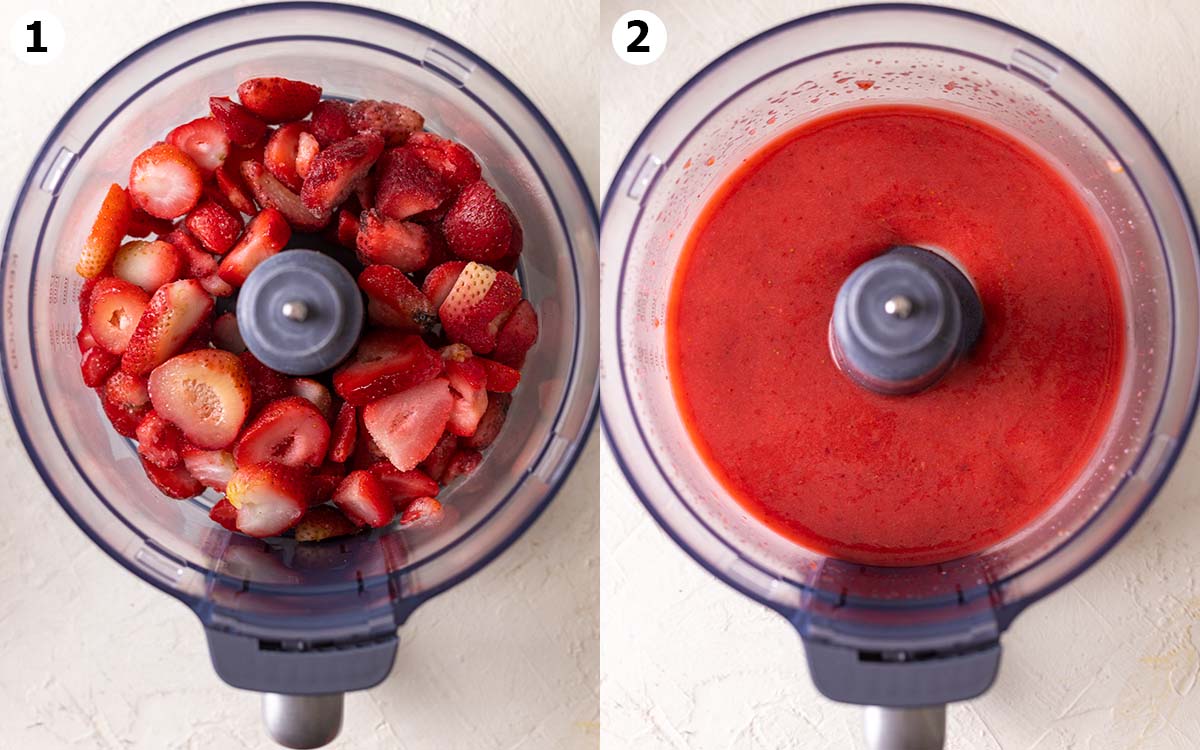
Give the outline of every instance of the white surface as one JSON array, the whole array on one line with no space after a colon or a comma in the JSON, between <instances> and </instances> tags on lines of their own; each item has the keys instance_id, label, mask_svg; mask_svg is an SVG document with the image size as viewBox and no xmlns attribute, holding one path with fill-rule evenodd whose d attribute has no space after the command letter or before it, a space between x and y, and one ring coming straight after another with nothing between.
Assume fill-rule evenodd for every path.
<instances>
[{"instance_id":1,"label":"white surface","mask_svg":"<svg viewBox=\"0 0 1200 750\"><path fill-rule=\"evenodd\" d=\"M949 747L955 750L1043 750L1190 749L1200 746L1200 691L1195 690L1200 663L1200 590L1194 572L1200 561L1200 515L1198 511L1200 443L1193 438L1165 490L1131 534L1099 564L1064 589L1025 612L1004 639L1005 654L996 686L982 698L950 708ZM809 681L798 637L784 619L734 592L705 573L663 534L633 496L605 448L601 467L602 743L605 748L776 748L845 750L861 746L859 710L821 699ZM1200 156L1195 139L1200 99L1194 87L1200 7L1194 0L1022 1L986 2L950 2L1019 25L1065 49L1107 81L1138 113L1160 141L1193 197L1200 196ZM664 56L655 64L636 69L608 54L599 65L605 89L601 134L602 178L606 184L644 123L679 85L728 47L784 20L828 7L830 3L800 0L727 3L603 0L600 23L606 32L621 13L633 7L649 7L664 19L671 41Z\"/></svg>"},{"instance_id":2,"label":"white surface","mask_svg":"<svg viewBox=\"0 0 1200 750\"><path fill-rule=\"evenodd\" d=\"M133 577L89 542L50 497L29 462L6 412L0 416L0 599L0 749L117 748L225 750L272 747L260 728L258 696L228 688L212 671L199 622L185 607ZM361 750L444 748L491 750L596 747L598 740L597 441L594 437L559 498L516 545L474 578L421 608L401 631L400 651L391 678L374 690L348 696L345 730L334 748ZM597 181L592 89L577 84L580 76L589 76L590 61L579 61L594 23L593 13L547 0L521 3L519 10L496 3L366 2L427 24L475 50L506 74L534 100L570 146L592 185ZM0 207L6 219L15 189L50 126L97 75L148 40L180 24L238 3L113 0L105 3L45 2L66 26L68 49L55 65L24 67L5 49L0 64L0 134ZM0 29L6 30L34 2L10 0L0 4ZM532 28L555 28L556 45L531 47L528 37Z\"/></svg>"}]
</instances>

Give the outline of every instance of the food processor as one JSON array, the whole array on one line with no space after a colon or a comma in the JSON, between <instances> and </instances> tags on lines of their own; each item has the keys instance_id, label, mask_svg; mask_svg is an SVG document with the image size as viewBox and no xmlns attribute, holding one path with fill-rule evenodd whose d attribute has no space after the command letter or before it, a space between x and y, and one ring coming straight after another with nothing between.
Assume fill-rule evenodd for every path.
<instances>
[{"instance_id":1,"label":"food processor","mask_svg":"<svg viewBox=\"0 0 1200 750\"><path fill-rule=\"evenodd\" d=\"M944 742L945 704L981 695L994 682L1000 662L1002 633L1025 607L1071 580L1117 542L1154 498L1176 459L1194 415L1197 394L1198 274L1196 228L1178 179L1143 124L1111 90L1067 54L1018 29L978 15L928 6L888 4L846 8L802 18L767 31L724 54L681 87L648 123L613 179L602 211L602 420L616 459L642 502L668 534L714 576L787 617L802 637L812 681L832 700L865 705L866 741L871 748L937 748ZM800 123L847 108L899 103L938 108L978 119L1017 138L1057 168L1076 188L1106 233L1121 285L1128 348L1110 427L1078 477L1049 508L1018 533L975 554L939 564L904 567L873 567L822 556L774 532L739 506L706 467L677 412L667 365L667 303L680 253L706 201L745 158ZM882 378L881 392L904 394L908 377L923 377L962 347L955 339L914 371L854 359L855 371ZM853 345L849 325L833 314L837 343ZM878 296L892 313L906 308L890 295Z\"/></svg>"},{"instance_id":2,"label":"food processor","mask_svg":"<svg viewBox=\"0 0 1200 750\"><path fill-rule=\"evenodd\" d=\"M578 169L550 124L512 83L472 52L427 28L385 13L328 3L281 3L228 11L188 24L151 42L116 65L83 93L49 134L21 188L5 238L3 261L3 372L8 405L29 456L58 502L93 541L134 574L190 606L202 621L216 672L232 686L264 693L264 717L275 740L291 747L316 747L333 739L341 723L343 692L369 688L388 676L397 649L397 629L420 604L470 576L516 540L555 495L584 445L596 412L598 367L596 215ZM506 198L523 225L526 247L516 274L541 323L539 340L530 352L503 431L473 474L443 492L445 522L428 529L382 528L352 537L301 545L284 538L261 540L230 533L207 518L216 495L175 502L159 493L144 476L134 444L115 433L79 373L77 295L82 282L72 269L106 188L126 181L131 159L178 123L201 115L209 96L233 91L242 80L257 76L282 76L320 84L329 98L398 100L424 113L428 129L463 143L477 155L489 182Z\"/></svg>"}]
</instances>

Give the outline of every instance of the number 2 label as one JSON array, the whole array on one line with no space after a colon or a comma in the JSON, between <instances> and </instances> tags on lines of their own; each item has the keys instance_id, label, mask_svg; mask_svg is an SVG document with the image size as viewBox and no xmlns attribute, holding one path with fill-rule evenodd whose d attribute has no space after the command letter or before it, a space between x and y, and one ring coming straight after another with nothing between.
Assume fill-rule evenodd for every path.
<instances>
[{"instance_id":1,"label":"number 2 label","mask_svg":"<svg viewBox=\"0 0 1200 750\"><path fill-rule=\"evenodd\" d=\"M621 60L634 65L644 65L655 62L664 52L667 41L667 32L663 21L653 12L646 10L633 10L622 15L615 23L612 32L613 49Z\"/></svg>"}]
</instances>

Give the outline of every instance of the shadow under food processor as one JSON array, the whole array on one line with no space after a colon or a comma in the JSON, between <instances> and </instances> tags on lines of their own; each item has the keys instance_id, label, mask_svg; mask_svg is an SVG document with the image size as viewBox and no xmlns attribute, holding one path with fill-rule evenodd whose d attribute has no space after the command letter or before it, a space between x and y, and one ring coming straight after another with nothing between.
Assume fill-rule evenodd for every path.
<instances>
[{"instance_id":1,"label":"shadow under food processor","mask_svg":"<svg viewBox=\"0 0 1200 750\"><path fill-rule=\"evenodd\" d=\"M1175 461L1195 413L1197 387L1197 238L1189 207L1170 165L1139 119L1101 81L1061 51L1013 27L980 16L928 6L880 5L841 9L803 18L767 31L721 56L678 90L641 133L612 182L602 213L602 253L608 264L602 286L602 420L617 460L643 503L668 534L713 575L786 617L802 635L812 681L830 699L869 706L866 738L874 748L935 747L943 743L945 703L977 697L991 685L999 666L1001 634L1024 607L1072 579L1115 544L1152 500ZM942 109L980 119L1021 140L1062 172L1080 193L1107 235L1121 284L1128 351L1111 425L1079 477L1050 508L1016 534L976 554L936 565L875 567L824 557L772 531L738 505L707 469L676 410L667 363L666 327L668 299L680 254L708 197L751 153L804 121L844 109L874 104L909 104Z\"/></svg>"},{"instance_id":2,"label":"shadow under food processor","mask_svg":"<svg viewBox=\"0 0 1200 750\"><path fill-rule=\"evenodd\" d=\"M205 627L215 671L234 687L265 692L264 714L274 738L293 747L314 747L331 740L340 727L342 692L367 688L383 680L393 666L398 629L419 604L473 574L517 539L556 493L581 450L596 413L598 369L596 215L578 169L555 132L528 99L496 70L464 47L415 23L383 13L328 3L283 3L235 10L196 21L155 40L120 62L85 92L50 133L23 184L5 239L3 262L3 363L7 400L25 447L46 484L67 513L104 550L133 573L193 608ZM312 546L287 539L256 540L226 531L208 519L213 493L180 503L164 497L144 478L134 445L114 432L78 373L76 301L81 282L72 269L105 188L127 180L131 159L175 125L201 114L209 96L227 93L247 78L272 75L318 83L330 98L399 100L425 114L427 128L466 144L479 158L488 180L512 207L524 226L525 246L517 277L541 321L540 339L529 354L505 427L476 472L445 493L449 521L426 531L388 528Z\"/></svg>"}]
</instances>

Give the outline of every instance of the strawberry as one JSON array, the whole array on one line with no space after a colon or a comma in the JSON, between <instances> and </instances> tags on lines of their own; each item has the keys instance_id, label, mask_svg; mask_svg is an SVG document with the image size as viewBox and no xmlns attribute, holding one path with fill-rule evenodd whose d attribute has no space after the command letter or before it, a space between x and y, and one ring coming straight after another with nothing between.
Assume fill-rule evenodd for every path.
<instances>
[{"instance_id":1,"label":"strawberry","mask_svg":"<svg viewBox=\"0 0 1200 750\"><path fill-rule=\"evenodd\" d=\"M98 346L115 355L121 355L125 352L150 300L149 295L141 288L125 280L108 276L98 281L90 295L87 326Z\"/></svg>"},{"instance_id":2,"label":"strawberry","mask_svg":"<svg viewBox=\"0 0 1200 750\"><path fill-rule=\"evenodd\" d=\"M290 393L305 399L315 406L325 420L330 423L334 419L332 397L328 389L322 384L310 378L297 377L290 380Z\"/></svg>"},{"instance_id":3,"label":"strawberry","mask_svg":"<svg viewBox=\"0 0 1200 750\"><path fill-rule=\"evenodd\" d=\"M471 151L461 144L428 132L418 132L409 137L406 145L445 181L455 193L481 178L481 168Z\"/></svg>"},{"instance_id":4,"label":"strawberry","mask_svg":"<svg viewBox=\"0 0 1200 750\"><path fill-rule=\"evenodd\" d=\"M441 436L433 449L429 454L420 464L420 468L430 477L436 481L441 482L446 469L454 453L458 447L458 438L450 432L446 432Z\"/></svg>"},{"instance_id":5,"label":"strawberry","mask_svg":"<svg viewBox=\"0 0 1200 750\"><path fill-rule=\"evenodd\" d=\"M515 308L498 332L496 339L496 345L491 358L500 363L519 370L524 365L526 354L537 340L539 330L537 316L531 304L526 300L522 300Z\"/></svg>"},{"instance_id":6,"label":"strawberry","mask_svg":"<svg viewBox=\"0 0 1200 750\"><path fill-rule=\"evenodd\" d=\"M508 393L494 393L489 395L487 408L479 422L473 435L460 441L462 447L478 450L483 450L492 444L501 431L512 399Z\"/></svg>"},{"instance_id":7,"label":"strawberry","mask_svg":"<svg viewBox=\"0 0 1200 750\"><path fill-rule=\"evenodd\" d=\"M211 450L224 449L234 442L250 408L251 402L250 385L243 366L235 355L217 349L202 349L174 356L151 373L148 384L150 399L156 412L179 428L187 439L198 448Z\"/></svg>"},{"instance_id":8,"label":"strawberry","mask_svg":"<svg viewBox=\"0 0 1200 750\"><path fill-rule=\"evenodd\" d=\"M225 297L230 296L235 292L235 288L215 274L199 278L199 282L206 292L216 297Z\"/></svg>"},{"instance_id":9,"label":"strawberry","mask_svg":"<svg viewBox=\"0 0 1200 750\"><path fill-rule=\"evenodd\" d=\"M364 470L357 470L347 475L338 486L333 497L334 504L344 513L349 520L358 525L379 528L389 524L395 515L395 508L383 484L374 474Z\"/></svg>"},{"instance_id":10,"label":"strawberry","mask_svg":"<svg viewBox=\"0 0 1200 750\"><path fill-rule=\"evenodd\" d=\"M210 97L209 102L210 110L214 119L222 125L230 141L234 144L244 146L250 146L262 139L267 129L267 124L248 109L226 97Z\"/></svg>"},{"instance_id":11,"label":"strawberry","mask_svg":"<svg viewBox=\"0 0 1200 750\"><path fill-rule=\"evenodd\" d=\"M210 174L222 164L228 156L230 148L230 139L221 123L212 117L202 117L174 128L166 137L166 142L176 147L189 156L205 175Z\"/></svg>"},{"instance_id":12,"label":"strawberry","mask_svg":"<svg viewBox=\"0 0 1200 750\"><path fill-rule=\"evenodd\" d=\"M379 133L390 147L404 143L411 135L424 127L424 118L416 111L397 103L373 100L360 100L351 105L348 114L350 126L358 132L371 131Z\"/></svg>"},{"instance_id":13,"label":"strawberry","mask_svg":"<svg viewBox=\"0 0 1200 750\"><path fill-rule=\"evenodd\" d=\"M344 400L356 406L361 406L389 394L404 390L433 379L443 371L443 361L420 337L382 330L368 332L363 336L350 360L335 371L333 378L334 389Z\"/></svg>"},{"instance_id":14,"label":"strawberry","mask_svg":"<svg viewBox=\"0 0 1200 750\"><path fill-rule=\"evenodd\" d=\"M182 460L189 473L205 486L220 492L225 492L229 480L237 467L232 454L226 450L211 450L201 449L186 443L181 451Z\"/></svg>"},{"instance_id":15,"label":"strawberry","mask_svg":"<svg viewBox=\"0 0 1200 750\"><path fill-rule=\"evenodd\" d=\"M210 509L209 518L216 523L230 531L234 532L238 531L236 524L237 516L237 509L229 502L227 498L223 498Z\"/></svg>"},{"instance_id":16,"label":"strawberry","mask_svg":"<svg viewBox=\"0 0 1200 750\"><path fill-rule=\"evenodd\" d=\"M216 189L223 195L226 204L242 214L254 215L258 210L251 197L247 194L245 184L240 174L240 164L234 168L227 164L222 164L214 173Z\"/></svg>"},{"instance_id":17,"label":"strawberry","mask_svg":"<svg viewBox=\"0 0 1200 750\"><path fill-rule=\"evenodd\" d=\"M103 274L127 233L132 215L132 208L128 195L119 185L113 184L109 188L102 202L100 210L85 243L76 266L76 272L81 276L88 279L95 278Z\"/></svg>"},{"instance_id":18,"label":"strawberry","mask_svg":"<svg viewBox=\"0 0 1200 750\"><path fill-rule=\"evenodd\" d=\"M367 296L367 316L372 323L404 331L418 333L430 330L438 322L437 313L431 302L411 280L400 269L385 265L368 265L359 276L358 284Z\"/></svg>"},{"instance_id":19,"label":"strawberry","mask_svg":"<svg viewBox=\"0 0 1200 750\"><path fill-rule=\"evenodd\" d=\"M506 204L499 200L492 188L481 179L465 187L455 200L442 222L443 233L452 253L462 259L486 263L498 260L509 254L513 236L512 214Z\"/></svg>"},{"instance_id":20,"label":"strawberry","mask_svg":"<svg viewBox=\"0 0 1200 750\"><path fill-rule=\"evenodd\" d=\"M136 205L152 216L162 219L173 219L185 214L193 208L199 200L203 190L203 176L199 168L186 153L171 144L160 142L145 150L134 159L131 169L129 183L129 193Z\"/></svg>"},{"instance_id":21,"label":"strawberry","mask_svg":"<svg viewBox=\"0 0 1200 750\"><path fill-rule=\"evenodd\" d=\"M446 375L452 391L453 403L447 427L448 431L461 437L468 437L474 434L477 426L487 408L488 398L486 388L487 378L486 369L473 357L468 357L462 360L446 359Z\"/></svg>"},{"instance_id":22,"label":"strawberry","mask_svg":"<svg viewBox=\"0 0 1200 750\"><path fill-rule=\"evenodd\" d=\"M445 431L453 403L448 381L442 378L436 378L370 403L363 410L364 427L394 466L402 471L412 470L429 455Z\"/></svg>"},{"instance_id":23,"label":"strawberry","mask_svg":"<svg viewBox=\"0 0 1200 750\"><path fill-rule=\"evenodd\" d=\"M77 299L81 325L85 331L87 330L91 300L92 295L95 288L104 277L85 278L79 290ZM94 345L94 342L87 347L89 348ZM84 349L85 348L81 348L81 353Z\"/></svg>"},{"instance_id":24,"label":"strawberry","mask_svg":"<svg viewBox=\"0 0 1200 750\"><path fill-rule=\"evenodd\" d=\"M515 278L508 273L496 271L488 266L471 261L462 271L451 290L439 308L439 316L446 334L450 341L467 344L476 354L487 354L495 348L498 330L508 314L521 299L521 290Z\"/></svg>"},{"instance_id":25,"label":"strawberry","mask_svg":"<svg viewBox=\"0 0 1200 750\"><path fill-rule=\"evenodd\" d=\"M226 253L235 243L243 228L243 223L239 212L223 207L215 200L207 199L200 202L188 215L184 223L191 235L198 240L203 247L210 252L219 255Z\"/></svg>"},{"instance_id":26,"label":"strawberry","mask_svg":"<svg viewBox=\"0 0 1200 750\"><path fill-rule=\"evenodd\" d=\"M289 396L267 404L242 433L233 452L238 466L273 461L291 467L316 467L324 461L330 438L330 426L318 410L305 398Z\"/></svg>"},{"instance_id":27,"label":"strawberry","mask_svg":"<svg viewBox=\"0 0 1200 750\"><path fill-rule=\"evenodd\" d=\"M322 149L352 136L356 133L349 119L349 105L341 101L335 100L322 100L314 107L310 121L310 130Z\"/></svg>"},{"instance_id":28,"label":"strawberry","mask_svg":"<svg viewBox=\"0 0 1200 750\"><path fill-rule=\"evenodd\" d=\"M361 213L356 241L357 256L363 264L380 264L393 266L404 272L415 272L427 265L430 255L429 231L417 223L396 220L382 216L376 208Z\"/></svg>"},{"instance_id":29,"label":"strawberry","mask_svg":"<svg viewBox=\"0 0 1200 750\"><path fill-rule=\"evenodd\" d=\"M438 483L417 468L409 471L400 471L387 460L377 462L369 470L379 478L387 490L392 501L398 506L413 498L427 496L435 496L439 490Z\"/></svg>"},{"instance_id":30,"label":"strawberry","mask_svg":"<svg viewBox=\"0 0 1200 750\"><path fill-rule=\"evenodd\" d=\"M375 208L375 203L377 182L374 170L366 174L363 179L359 181L354 192L357 201L361 208L365 210Z\"/></svg>"},{"instance_id":31,"label":"strawberry","mask_svg":"<svg viewBox=\"0 0 1200 750\"><path fill-rule=\"evenodd\" d=\"M300 135L305 132L308 124L304 122L292 122L281 126L272 133L265 146L263 164L271 173L293 192L299 192L303 181L297 170L297 159Z\"/></svg>"},{"instance_id":32,"label":"strawberry","mask_svg":"<svg viewBox=\"0 0 1200 750\"><path fill-rule=\"evenodd\" d=\"M216 273L218 265L217 260L202 249L198 241L189 233L182 223L171 232L160 238L173 246L181 256L183 261L182 273L185 278L201 278Z\"/></svg>"},{"instance_id":33,"label":"strawberry","mask_svg":"<svg viewBox=\"0 0 1200 750\"><path fill-rule=\"evenodd\" d=\"M142 458L162 468L169 469L179 465L184 441L182 433L172 424L151 410L143 419L137 428L138 452Z\"/></svg>"},{"instance_id":34,"label":"strawberry","mask_svg":"<svg viewBox=\"0 0 1200 750\"><path fill-rule=\"evenodd\" d=\"M379 157L383 149L383 139L376 133L369 131L341 141L321 150L312 160L300 194L303 204L314 214L327 216L351 194Z\"/></svg>"},{"instance_id":35,"label":"strawberry","mask_svg":"<svg viewBox=\"0 0 1200 750\"><path fill-rule=\"evenodd\" d=\"M120 357L96 345L83 353L80 366L83 380L85 385L91 388L96 388L104 384L109 376L120 363Z\"/></svg>"},{"instance_id":36,"label":"strawberry","mask_svg":"<svg viewBox=\"0 0 1200 750\"><path fill-rule=\"evenodd\" d=\"M343 464L326 461L314 472L308 475L306 481L309 492L307 500L310 507L319 505L332 499L334 492L346 474L346 469Z\"/></svg>"},{"instance_id":37,"label":"strawberry","mask_svg":"<svg viewBox=\"0 0 1200 750\"><path fill-rule=\"evenodd\" d=\"M319 505L308 510L296 526L294 536L297 542L319 542L328 539L353 534L358 531L358 526L346 517L344 513L335 507L327 505Z\"/></svg>"},{"instance_id":38,"label":"strawberry","mask_svg":"<svg viewBox=\"0 0 1200 750\"><path fill-rule=\"evenodd\" d=\"M512 236L507 254L495 262L494 266L499 270L503 270L510 273L514 271L518 263L523 247L523 230L519 221L510 208L506 204L505 208L509 215L512 228Z\"/></svg>"},{"instance_id":39,"label":"strawberry","mask_svg":"<svg viewBox=\"0 0 1200 750\"><path fill-rule=\"evenodd\" d=\"M239 329L236 316L233 312L225 312L215 319L213 325L213 343L217 348L239 355L247 350Z\"/></svg>"},{"instance_id":40,"label":"strawberry","mask_svg":"<svg viewBox=\"0 0 1200 750\"><path fill-rule=\"evenodd\" d=\"M407 147L388 149L379 159L376 170L377 186L375 197L375 208L387 218L402 220L436 208L453 195L453 188L416 153Z\"/></svg>"},{"instance_id":41,"label":"strawberry","mask_svg":"<svg viewBox=\"0 0 1200 750\"><path fill-rule=\"evenodd\" d=\"M111 374L104 384L104 391L102 398L117 406L130 410L135 410L149 407L150 403L147 379L117 370Z\"/></svg>"},{"instance_id":42,"label":"strawberry","mask_svg":"<svg viewBox=\"0 0 1200 750\"><path fill-rule=\"evenodd\" d=\"M291 191L273 175L260 163L252 160L242 163L242 174L254 195L255 199L263 209L272 208L282 214L295 230L306 232L312 232L323 228L329 221L330 213L316 213L308 209L297 194Z\"/></svg>"},{"instance_id":43,"label":"strawberry","mask_svg":"<svg viewBox=\"0 0 1200 750\"><path fill-rule=\"evenodd\" d=\"M208 320L214 306L213 299L195 279L184 279L163 286L152 296L131 337L122 358L122 369L130 374L145 375L179 351L188 338Z\"/></svg>"},{"instance_id":44,"label":"strawberry","mask_svg":"<svg viewBox=\"0 0 1200 750\"><path fill-rule=\"evenodd\" d=\"M89 328L87 327L85 318L84 325L76 335L77 346L80 354L84 354L89 350L97 347L96 341Z\"/></svg>"},{"instance_id":45,"label":"strawberry","mask_svg":"<svg viewBox=\"0 0 1200 750\"><path fill-rule=\"evenodd\" d=\"M251 387L252 399L252 411L256 411L261 407L268 403L291 395L291 384L289 379L260 362L251 352L247 351L239 355Z\"/></svg>"},{"instance_id":46,"label":"strawberry","mask_svg":"<svg viewBox=\"0 0 1200 750\"><path fill-rule=\"evenodd\" d=\"M138 286L150 295L163 285L179 279L185 271L185 259L173 245L163 240L151 242L136 240L123 244L114 257L112 269L115 276Z\"/></svg>"},{"instance_id":47,"label":"strawberry","mask_svg":"<svg viewBox=\"0 0 1200 750\"><path fill-rule=\"evenodd\" d=\"M449 250L440 228L440 220L425 224L430 242L429 258L426 264L427 270L451 261L455 260Z\"/></svg>"},{"instance_id":48,"label":"strawberry","mask_svg":"<svg viewBox=\"0 0 1200 750\"><path fill-rule=\"evenodd\" d=\"M433 303L436 308L440 308L454 286L463 270L467 265L467 261L449 261L436 266L427 274L422 286L422 291Z\"/></svg>"},{"instance_id":49,"label":"strawberry","mask_svg":"<svg viewBox=\"0 0 1200 750\"><path fill-rule=\"evenodd\" d=\"M291 229L284 214L274 208L266 208L252 219L240 239L220 263L218 274L222 280L235 286L241 286L256 267L268 258L283 250L291 238Z\"/></svg>"},{"instance_id":50,"label":"strawberry","mask_svg":"<svg viewBox=\"0 0 1200 750\"><path fill-rule=\"evenodd\" d=\"M357 434L357 410L351 403L343 402L340 407L333 426L328 457L329 461L340 463L347 461L353 455Z\"/></svg>"},{"instance_id":51,"label":"strawberry","mask_svg":"<svg viewBox=\"0 0 1200 750\"><path fill-rule=\"evenodd\" d=\"M150 409L149 405L138 407L132 407L116 403L105 398L102 389L97 389L97 393L100 397L102 407L107 417L117 433L128 438L136 438L136 429L145 415Z\"/></svg>"},{"instance_id":52,"label":"strawberry","mask_svg":"<svg viewBox=\"0 0 1200 750\"><path fill-rule=\"evenodd\" d=\"M441 523L444 517L444 510L441 503L433 497L421 497L414 499L407 503L400 517L400 526L409 529L434 527Z\"/></svg>"},{"instance_id":53,"label":"strawberry","mask_svg":"<svg viewBox=\"0 0 1200 750\"><path fill-rule=\"evenodd\" d=\"M494 393L509 393L515 389L519 383L521 378L520 371L506 365L481 357L477 357L478 362L483 366L487 377L487 391Z\"/></svg>"},{"instance_id":54,"label":"strawberry","mask_svg":"<svg viewBox=\"0 0 1200 750\"><path fill-rule=\"evenodd\" d=\"M300 180L306 178L310 170L312 162L320 151L320 145L316 138L308 131L301 131L297 141L295 167Z\"/></svg>"},{"instance_id":55,"label":"strawberry","mask_svg":"<svg viewBox=\"0 0 1200 750\"><path fill-rule=\"evenodd\" d=\"M351 468L356 469L369 469L382 462L390 464L380 448L366 430L362 423L361 409L359 411L356 438L354 452L350 462Z\"/></svg>"},{"instance_id":56,"label":"strawberry","mask_svg":"<svg viewBox=\"0 0 1200 750\"><path fill-rule=\"evenodd\" d=\"M133 204L132 199L129 199L131 210L129 224L125 234L130 237L139 238L145 238L151 235L164 235L172 231L173 225L169 220L161 219L151 216Z\"/></svg>"},{"instance_id":57,"label":"strawberry","mask_svg":"<svg viewBox=\"0 0 1200 750\"><path fill-rule=\"evenodd\" d=\"M161 492L169 497L177 499L187 499L200 494L204 491L204 487L193 477L188 473L185 467L178 465L172 468L163 468L141 457L141 462L146 475Z\"/></svg>"},{"instance_id":58,"label":"strawberry","mask_svg":"<svg viewBox=\"0 0 1200 750\"><path fill-rule=\"evenodd\" d=\"M237 92L243 106L268 123L280 123L302 119L309 114L320 100L321 88L311 84L279 77L260 77L245 81L238 86Z\"/></svg>"},{"instance_id":59,"label":"strawberry","mask_svg":"<svg viewBox=\"0 0 1200 750\"><path fill-rule=\"evenodd\" d=\"M330 240L342 246L353 250L357 250L357 236L360 228L359 211L352 211L342 207L337 213L336 221L330 225Z\"/></svg>"},{"instance_id":60,"label":"strawberry","mask_svg":"<svg viewBox=\"0 0 1200 750\"><path fill-rule=\"evenodd\" d=\"M236 527L240 531L254 537L276 536L291 528L301 517L307 508L303 476L288 467L274 463L240 465L227 482L226 498L237 510Z\"/></svg>"},{"instance_id":61,"label":"strawberry","mask_svg":"<svg viewBox=\"0 0 1200 750\"><path fill-rule=\"evenodd\" d=\"M441 480L446 486L460 477L466 476L473 472L482 461L482 455L476 450L460 448L452 455Z\"/></svg>"}]
</instances>

